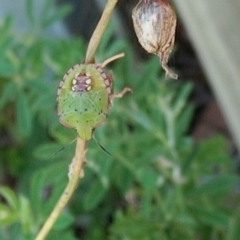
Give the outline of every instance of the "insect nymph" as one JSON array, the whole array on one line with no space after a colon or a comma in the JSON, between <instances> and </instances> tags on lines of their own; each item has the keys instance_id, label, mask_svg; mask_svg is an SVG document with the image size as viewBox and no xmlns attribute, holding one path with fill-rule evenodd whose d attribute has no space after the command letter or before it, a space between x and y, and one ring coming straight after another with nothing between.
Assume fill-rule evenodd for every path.
<instances>
[{"instance_id":1,"label":"insect nymph","mask_svg":"<svg viewBox=\"0 0 240 240\"><path fill-rule=\"evenodd\" d=\"M57 96L57 110L60 122L63 125L70 128L75 128L80 138L84 140L88 140L91 138L93 130L102 124L106 120L111 103L113 98L122 96L126 92L131 90L126 87L120 95L113 95L113 79L111 75L106 73L103 68L106 64L102 64L77 64L75 65L67 71L59 85Z\"/></svg>"}]
</instances>

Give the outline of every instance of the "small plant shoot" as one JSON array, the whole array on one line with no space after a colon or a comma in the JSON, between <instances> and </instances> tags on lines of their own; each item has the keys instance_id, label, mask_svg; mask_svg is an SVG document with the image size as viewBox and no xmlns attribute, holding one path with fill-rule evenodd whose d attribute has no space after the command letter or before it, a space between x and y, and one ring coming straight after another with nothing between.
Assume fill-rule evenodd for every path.
<instances>
[{"instance_id":1,"label":"small plant shoot","mask_svg":"<svg viewBox=\"0 0 240 240\"><path fill-rule=\"evenodd\" d=\"M103 64L76 64L67 71L59 85L57 93L57 110L60 122L62 124L67 127L76 129L80 139L87 140L91 139L93 130L105 122L108 115L109 109L113 99L118 97L122 97L122 95L131 90L129 88L125 88L120 94L113 94L113 80L112 75L105 72L104 68L108 63L118 58L123 56L123 53L106 60Z\"/></svg>"}]
</instances>

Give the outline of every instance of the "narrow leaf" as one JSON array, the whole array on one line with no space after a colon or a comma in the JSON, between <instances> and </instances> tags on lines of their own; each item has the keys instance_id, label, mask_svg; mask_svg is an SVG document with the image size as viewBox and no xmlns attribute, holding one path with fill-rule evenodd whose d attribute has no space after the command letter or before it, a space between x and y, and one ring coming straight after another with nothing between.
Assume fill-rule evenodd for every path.
<instances>
[{"instance_id":1,"label":"narrow leaf","mask_svg":"<svg viewBox=\"0 0 240 240\"><path fill-rule=\"evenodd\" d=\"M214 177L206 183L203 183L201 186L194 189L187 194L187 198L191 197L192 198L197 198L201 196L206 196L204 195L211 196L221 194L225 194L231 191L236 184L239 183L239 177L232 175L222 175L224 176L220 176Z\"/></svg>"},{"instance_id":2,"label":"narrow leaf","mask_svg":"<svg viewBox=\"0 0 240 240\"><path fill-rule=\"evenodd\" d=\"M26 0L25 6L26 4L26 10L27 16L29 20L33 25L35 21L34 7L33 5L34 1L32 0Z\"/></svg>"},{"instance_id":3,"label":"narrow leaf","mask_svg":"<svg viewBox=\"0 0 240 240\"><path fill-rule=\"evenodd\" d=\"M86 210L91 210L95 208L104 197L106 193L106 190L99 181L94 183L93 183L90 189L86 194L86 197L84 199L84 205Z\"/></svg>"},{"instance_id":4,"label":"narrow leaf","mask_svg":"<svg viewBox=\"0 0 240 240\"><path fill-rule=\"evenodd\" d=\"M52 159L56 153L57 154L63 147L61 144L53 143L46 143L41 145L37 148L36 148L34 152L34 156L37 158L46 160L48 159Z\"/></svg>"},{"instance_id":5,"label":"narrow leaf","mask_svg":"<svg viewBox=\"0 0 240 240\"><path fill-rule=\"evenodd\" d=\"M6 201L13 210L17 210L19 206L17 198L15 194L10 188L4 187L0 187L0 194Z\"/></svg>"},{"instance_id":6,"label":"narrow leaf","mask_svg":"<svg viewBox=\"0 0 240 240\"><path fill-rule=\"evenodd\" d=\"M210 210L198 207L190 207L192 214L196 215L198 219L204 223L205 224L215 227L227 228L229 224L229 221L230 219L228 215L219 211L214 210Z\"/></svg>"},{"instance_id":7,"label":"narrow leaf","mask_svg":"<svg viewBox=\"0 0 240 240\"><path fill-rule=\"evenodd\" d=\"M59 21L60 20L66 16L71 12L72 8L70 5L65 5L63 6L58 8L56 12L51 16L43 20L42 25L44 28L49 26L55 22Z\"/></svg>"},{"instance_id":8,"label":"narrow leaf","mask_svg":"<svg viewBox=\"0 0 240 240\"><path fill-rule=\"evenodd\" d=\"M32 126L32 119L31 113L27 99L24 93L19 91L17 98L16 105L16 123L20 134L25 137L29 136L31 132Z\"/></svg>"},{"instance_id":9,"label":"narrow leaf","mask_svg":"<svg viewBox=\"0 0 240 240\"><path fill-rule=\"evenodd\" d=\"M7 102L8 102L14 99L14 95L13 95L15 88L15 86L13 82L8 82L3 89L1 94L0 101L0 111L6 106Z\"/></svg>"}]
</instances>

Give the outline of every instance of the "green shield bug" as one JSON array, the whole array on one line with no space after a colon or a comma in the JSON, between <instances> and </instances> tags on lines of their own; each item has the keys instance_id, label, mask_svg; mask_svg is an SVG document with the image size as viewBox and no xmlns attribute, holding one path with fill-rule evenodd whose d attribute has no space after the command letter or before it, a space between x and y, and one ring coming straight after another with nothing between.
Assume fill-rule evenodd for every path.
<instances>
[{"instance_id":1,"label":"green shield bug","mask_svg":"<svg viewBox=\"0 0 240 240\"><path fill-rule=\"evenodd\" d=\"M84 140L89 140L92 136L92 131L99 126L106 120L111 103L114 98L120 97L132 89L126 88L119 94L113 94L113 78L105 72L104 67L111 61L123 56L123 54L119 54L107 60L101 64L77 64L75 65L67 71L59 85L57 93L57 110L60 123L67 127L76 129L77 132L80 138Z\"/></svg>"}]
</instances>

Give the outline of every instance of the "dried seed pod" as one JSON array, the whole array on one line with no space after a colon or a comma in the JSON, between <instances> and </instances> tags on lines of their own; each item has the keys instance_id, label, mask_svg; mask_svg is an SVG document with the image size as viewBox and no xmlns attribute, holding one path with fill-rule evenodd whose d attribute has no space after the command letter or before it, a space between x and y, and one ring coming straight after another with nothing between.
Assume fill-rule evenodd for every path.
<instances>
[{"instance_id":1,"label":"dried seed pod","mask_svg":"<svg viewBox=\"0 0 240 240\"><path fill-rule=\"evenodd\" d=\"M174 11L170 5L167 0L140 0L140 1L133 10L132 15L134 28L139 41L142 46L146 51L150 53L155 54L159 57L161 64L167 75L174 79L177 79L178 75L173 72L168 66L167 64L169 57L174 45L176 24L176 15Z\"/></svg>"}]
</instances>

